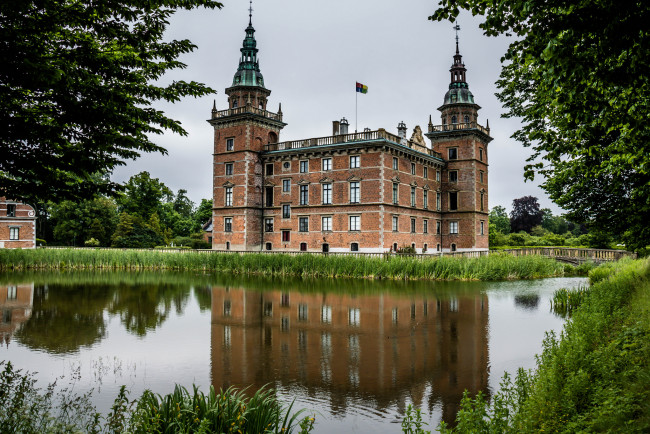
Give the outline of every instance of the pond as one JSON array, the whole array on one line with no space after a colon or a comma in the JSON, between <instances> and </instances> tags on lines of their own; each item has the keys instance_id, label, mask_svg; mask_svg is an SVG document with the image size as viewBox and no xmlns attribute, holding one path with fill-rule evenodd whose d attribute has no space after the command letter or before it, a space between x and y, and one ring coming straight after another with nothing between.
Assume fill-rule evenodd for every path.
<instances>
[{"instance_id":1,"label":"pond","mask_svg":"<svg viewBox=\"0 0 650 434\"><path fill-rule=\"evenodd\" d=\"M161 394L172 392L175 382L190 388L193 383L205 390L212 384L216 389L232 386L256 389L268 384L276 389L280 399L317 412L316 432L401 432L399 425L409 402L422 409L431 430L442 420L453 422L464 390L488 393L496 389L505 370L514 373L518 367L532 368L546 330L560 331L564 320L550 312L550 299L556 288L576 286L585 281L581 277L501 282L420 282L353 280L305 280L162 272L127 273L89 272L61 273L0 273L0 307L2 311L0 360L10 360L16 367L35 372L42 386L63 375L66 382L74 378L76 392L83 393L93 388L94 404L106 413L122 384L126 385L133 399L147 388Z\"/></svg>"}]
</instances>

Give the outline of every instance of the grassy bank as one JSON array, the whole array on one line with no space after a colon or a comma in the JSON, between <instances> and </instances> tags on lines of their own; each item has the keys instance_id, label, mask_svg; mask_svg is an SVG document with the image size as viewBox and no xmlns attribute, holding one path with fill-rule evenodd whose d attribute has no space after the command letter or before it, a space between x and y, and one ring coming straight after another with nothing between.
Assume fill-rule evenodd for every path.
<instances>
[{"instance_id":1,"label":"grassy bank","mask_svg":"<svg viewBox=\"0 0 650 434\"><path fill-rule=\"evenodd\" d=\"M161 395L146 391L138 399L130 400L124 385L120 391L107 415L98 414L91 402L91 394L77 395L73 392L74 383L58 390L53 383L42 389L37 386L33 374L17 370L9 363L0 362L0 432L7 433L141 433L288 433L296 432L307 433L313 429L314 417L303 415L304 410L293 411L293 405L282 406L271 389L262 389L249 397L242 391L232 388L216 392L212 386L206 395L195 387L191 393L178 385L172 393Z\"/></svg>"},{"instance_id":2,"label":"grassy bank","mask_svg":"<svg viewBox=\"0 0 650 434\"><path fill-rule=\"evenodd\" d=\"M214 271L245 275L291 276L308 277L331 277L449 280L494 280L525 279L579 274L591 268L589 263L577 268L546 258L534 256L515 257L507 254L494 254L480 258L438 257L421 259L404 256L392 256L384 258L336 255L298 255L270 254L204 253L186 252L182 253L120 250L58 250L36 249L32 250L0 250L0 271L49 270L165 270L188 271Z\"/></svg>"},{"instance_id":3,"label":"grassy bank","mask_svg":"<svg viewBox=\"0 0 650 434\"><path fill-rule=\"evenodd\" d=\"M481 394L473 399L467 396L463 400L457 419L458 425L453 431L442 426L442 432L620 432L650 432L650 259L632 261L628 260L594 269L590 274L591 287L584 293L578 307L574 310L560 337L549 334L543 343L543 351L537 360L537 368L533 373L520 370L513 383L506 375L499 391L493 395L488 405Z\"/></svg>"}]
</instances>

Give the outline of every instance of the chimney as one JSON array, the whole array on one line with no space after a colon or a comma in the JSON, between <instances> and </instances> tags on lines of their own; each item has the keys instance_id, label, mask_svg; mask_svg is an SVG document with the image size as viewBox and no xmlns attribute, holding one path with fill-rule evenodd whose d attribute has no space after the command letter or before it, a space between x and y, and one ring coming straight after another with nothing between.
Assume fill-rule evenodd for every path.
<instances>
[{"instance_id":1,"label":"chimney","mask_svg":"<svg viewBox=\"0 0 650 434\"><path fill-rule=\"evenodd\" d=\"M398 132L398 136L402 139L406 139L406 136L407 128L404 122L403 121L399 123L397 128Z\"/></svg>"},{"instance_id":2,"label":"chimney","mask_svg":"<svg viewBox=\"0 0 650 434\"><path fill-rule=\"evenodd\" d=\"M348 133L348 128L349 124L345 117L343 117L340 122L340 134L343 135L347 135Z\"/></svg>"},{"instance_id":3,"label":"chimney","mask_svg":"<svg viewBox=\"0 0 650 434\"><path fill-rule=\"evenodd\" d=\"M333 121L333 134L334 136L339 135L339 121Z\"/></svg>"}]
</instances>

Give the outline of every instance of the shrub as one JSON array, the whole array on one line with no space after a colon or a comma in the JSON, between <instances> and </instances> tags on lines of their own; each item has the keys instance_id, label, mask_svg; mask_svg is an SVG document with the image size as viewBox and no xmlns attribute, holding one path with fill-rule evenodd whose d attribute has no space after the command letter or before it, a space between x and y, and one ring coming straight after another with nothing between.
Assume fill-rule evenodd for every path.
<instances>
[{"instance_id":1,"label":"shrub","mask_svg":"<svg viewBox=\"0 0 650 434\"><path fill-rule=\"evenodd\" d=\"M99 240L98 240L94 238L90 238L84 242L84 245L87 247L98 247L100 244Z\"/></svg>"}]
</instances>

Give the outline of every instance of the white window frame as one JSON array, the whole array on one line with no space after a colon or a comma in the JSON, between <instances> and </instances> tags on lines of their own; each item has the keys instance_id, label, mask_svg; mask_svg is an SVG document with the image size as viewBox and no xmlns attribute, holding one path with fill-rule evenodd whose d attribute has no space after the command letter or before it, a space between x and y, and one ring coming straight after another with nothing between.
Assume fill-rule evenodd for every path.
<instances>
[{"instance_id":1,"label":"white window frame","mask_svg":"<svg viewBox=\"0 0 650 434\"><path fill-rule=\"evenodd\" d=\"M308 165L309 160L300 160L299 163L299 172L302 173L309 173L309 163Z\"/></svg>"},{"instance_id":2,"label":"white window frame","mask_svg":"<svg viewBox=\"0 0 650 434\"><path fill-rule=\"evenodd\" d=\"M424 209L428 209L428 192L427 190L423 190L423 207Z\"/></svg>"},{"instance_id":3,"label":"white window frame","mask_svg":"<svg viewBox=\"0 0 650 434\"><path fill-rule=\"evenodd\" d=\"M309 190L308 185L300 185L299 192L299 201L300 205L308 205L309 203Z\"/></svg>"},{"instance_id":4,"label":"white window frame","mask_svg":"<svg viewBox=\"0 0 650 434\"><path fill-rule=\"evenodd\" d=\"M393 161L392 166L393 170L399 170L399 159L397 157L393 157Z\"/></svg>"},{"instance_id":5,"label":"white window frame","mask_svg":"<svg viewBox=\"0 0 650 434\"><path fill-rule=\"evenodd\" d=\"M459 230L458 226L459 226L458 221L450 221L449 224L449 233L452 234L456 234L460 233L457 231Z\"/></svg>"},{"instance_id":6,"label":"white window frame","mask_svg":"<svg viewBox=\"0 0 650 434\"><path fill-rule=\"evenodd\" d=\"M395 232L399 232L399 217L395 215L393 216L392 217L392 231Z\"/></svg>"},{"instance_id":7,"label":"white window frame","mask_svg":"<svg viewBox=\"0 0 650 434\"><path fill-rule=\"evenodd\" d=\"M302 233L309 232L309 217L305 216L301 216L300 218L299 216L299 232L304 232ZM303 222L306 222L305 229L304 231L303 229Z\"/></svg>"},{"instance_id":8,"label":"white window frame","mask_svg":"<svg viewBox=\"0 0 650 434\"><path fill-rule=\"evenodd\" d=\"M360 182L358 181L354 181L350 182L350 203L360 203Z\"/></svg>"},{"instance_id":9,"label":"white window frame","mask_svg":"<svg viewBox=\"0 0 650 434\"><path fill-rule=\"evenodd\" d=\"M225 187L225 205L226 207L230 207L233 206L233 187Z\"/></svg>"},{"instance_id":10,"label":"white window frame","mask_svg":"<svg viewBox=\"0 0 650 434\"><path fill-rule=\"evenodd\" d=\"M321 231L332 231L332 216L322 216L321 219Z\"/></svg>"},{"instance_id":11,"label":"white window frame","mask_svg":"<svg viewBox=\"0 0 650 434\"><path fill-rule=\"evenodd\" d=\"M332 158L330 157L326 157L328 158L322 158L322 170L325 171L331 171L332 169Z\"/></svg>"},{"instance_id":12,"label":"white window frame","mask_svg":"<svg viewBox=\"0 0 650 434\"><path fill-rule=\"evenodd\" d=\"M356 327L360 326L360 308L349 308L349 325L352 326Z\"/></svg>"},{"instance_id":13,"label":"white window frame","mask_svg":"<svg viewBox=\"0 0 650 434\"><path fill-rule=\"evenodd\" d=\"M226 151L228 151L229 152L234 150L234 138L227 138L226 141Z\"/></svg>"},{"instance_id":14,"label":"white window frame","mask_svg":"<svg viewBox=\"0 0 650 434\"><path fill-rule=\"evenodd\" d=\"M9 240L12 241L16 241L20 239L20 228L18 227L10 227L9 230Z\"/></svg>"},{"instance_id":15,"label":"white window frame","mask_svg":"<svg viewBox=\"0 0 650 434\"><path fill-rule=\"evenodd\" d=\"M352 156L350 156L350 169L360 168L360 156L356 155Z\"/></svg>"},{"instance_id":16,"label":"white window frame","mask_svg":"<svg viewBox=\"0 0 650 434\"><path fill-rule=\"evenodd\" d=\"M291 191L291 179L283 179L282 182L282 189L283 193L286 193Z\"/></svg>"},{"instance_id":17,"label":"white window frame","mask_svg":"<svg viewBox=\"0 0 650 434\"><path fill-rule=\"evenodd\" d=\"M414 175L416 174L416 164L412 162L411 165L411 174Z\"/></svg>"},{"instance_id":18,"label":"white window frame","mask_svg":"<svg viewBox=\"0 0 650 434\"><path fill-rule=\"evenodd\" d=\"M229 232L229 233L233 232L232 230L233 222L233 218L231 217L225 217L224 220L224 232Z\"/></svg>"},{"instance_id":19,"label":"white window frame","mask_svg":"<svg viewBox=\"0 0 650 434\"><path fill-rule=\"evenodd\" d=\"M332 183L323 183L322 186L322 204L325 205L331 205L332 203Z\"/></svg>"},{"instance_id":20,"label":"white window frame","mask_svg":"<svg viewBox=\"0 0 650 434\"><path fill-rule=\"evenodd\" d=\"M227 162L229 163L225 163L225 174L226 176L230 176L233 175L234 165L232 162Z\"/></svg>"},{"instance_id":21,"label":"white window frame","mask_svg":"<svg viewBox=\"0 0 650 434\"><path fill-rule=\"evenodd\" d=\"M291 208L290 204L282 204L282 217L283 219L287 219L291 218Z\"/></svg>"},{"instance_id":22,"label":"white window frame","mask_svg":"<svg viewBox=\"0 0 650 434\"><path fill-rule=\"evenodd\" d=\"M352 231L360 231L361 229L361 216L359 215L353 215L349 216L349 230Z\"/></svg>"},{"instance_id":23,"label":"white window frame","mask_svg":"<svg viewBox=\"0 0 650 434\"><path fill-rule=\"evenodd\" d=\"M393 202L393 204L398 204L399 202L399 183L393 183L393 188L392 193L393 191L393 198L392 196Z\"/></svg>"}]
</instances>

